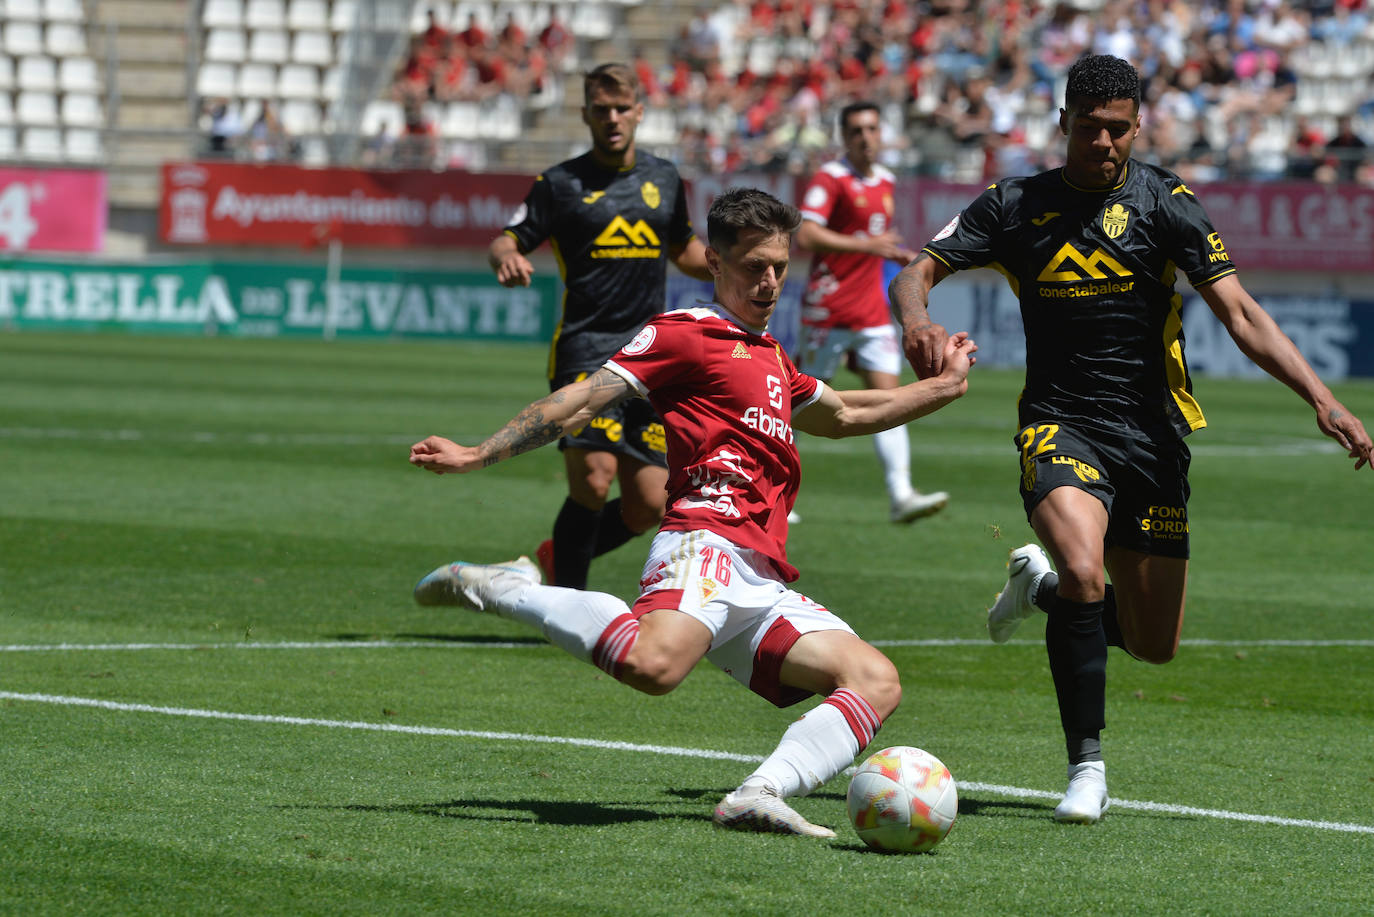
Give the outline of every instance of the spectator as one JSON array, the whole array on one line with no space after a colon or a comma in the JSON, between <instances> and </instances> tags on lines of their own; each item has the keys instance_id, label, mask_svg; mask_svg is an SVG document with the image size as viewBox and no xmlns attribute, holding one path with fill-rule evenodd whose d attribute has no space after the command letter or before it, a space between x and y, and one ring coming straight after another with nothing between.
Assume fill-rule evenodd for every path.
<instances>
[{"instance_id":1,"label":"spectator","mask_svg":"<svg viewBox=\"0 0 1374 917\"><path fill-rule=\"evenodd\" d=\"M432 168L437 162L437 126L427 117L421 104L413 101L406 104L404 110L404 124L400 135L395 141L392 153L393 164L402 168Z\"/></svg>"},{"instance_id":2,"label":"spectator","mask_svg":"<svg viewBox=\"0 0 1374 917\"><path fill-rule=\"evenodd\" d=\"M234 156L235 147L243 130L237 106L230 106L228 100L221 98L213 101L208 110L210 121L208 143L209 154L217 156Z\"/></svg>"},{"instance_id":3,"label":"spectator","mask_svg":"<svg viewBox=\"0 0 1374 917\"><path fill-rule=\"evenodd\" d=\"M1333 180L1343 184L1354 182L1360 169L1367 157L1366 151L1367 147L1366 141L1354 130L1352 117L1346 113L1337 119L1335 135L1326 143L1327 160L1325 164L1335 173L1327 180Z\"/></svg>"},{"instance_id":4,"label":"spectator","mask_svg":"<svg viewBox=\"0 0 1374 917\"><path fill-rule=\"evenodd\" d=\"M276 112L275 105L271 100L263 100L258 116L247 132L246 139L250 159L258 162L285 161L292 158L290 140Z\"/></svg>"}]
</instances>

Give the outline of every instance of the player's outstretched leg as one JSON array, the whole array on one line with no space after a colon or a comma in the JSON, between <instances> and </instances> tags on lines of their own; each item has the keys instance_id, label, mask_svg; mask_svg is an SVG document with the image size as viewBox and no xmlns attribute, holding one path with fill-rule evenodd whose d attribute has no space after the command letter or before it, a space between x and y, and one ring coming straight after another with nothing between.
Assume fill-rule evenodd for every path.
<instances>
[{"instance_id":1,"label":"player's outstretched leg","mask_svg":"<svg viewBox=\"0 0 1374 917\"><path fill-rule=\"evenodd\" d=\"M1022 621L1038 609L1035 600L1042 582L1051 569L1050 561L1039 545L1031 543L1010 551L1007 567L1009 571L1008 581L987 612L987 627L991 640L996 643L1004 643L1010 638Z\"/></svg>"},{"instance_id":2,"label":"player's outstretched leg","mask_svg":"<svg viewBox=\"0 0 1374 917\"><path fill-rule=\"evenodd\" d=\"M1056 821L1063 823L1094 824L1109 807L1109 801L1105 776L1105 764L1101 761L1086 761L1068 768L1069 784L1066 794L1054 811L1053 816Z\"/></svg>"},{"instance_id":3,"label":"player's outstretched leg","mask_svg":"<svg viewBox=\"0 0 1374 917\"><path fill-rule=\"evenodd\" d=\"M626 657L638 638L639 623L626 604L616 597L600 592L541 585L538 566L524 555L513 562L486 565L458 562L435 569L419 582L413 594L421 605L454 605L519 621L540 631L552 643L580 660L592 663L618 680Z\"/></svg>"},{"instance_id":4,"label":"player's outstretched leg","mask_svg":"<svg viewBox=\"0 0 1374 917\"><path fill-rule=\"evenodd\" d=\"M837 836L833 830L810 822L783 801L787 797L809 793L852 763L858 752L868 745L882 721L879 715L863 697L848 689L840 689L789 727L778 747L741 786L726 796L716 807L712 820L720 827L828 838Z\"/></svg>"}]
</instances>

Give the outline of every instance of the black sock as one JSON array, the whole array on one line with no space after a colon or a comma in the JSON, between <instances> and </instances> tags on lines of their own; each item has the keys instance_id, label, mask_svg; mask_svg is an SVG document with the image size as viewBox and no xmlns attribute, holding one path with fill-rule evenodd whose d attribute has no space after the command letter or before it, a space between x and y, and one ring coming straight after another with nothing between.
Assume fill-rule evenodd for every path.
<instances>
[{"instance_id":1,"label":"black sock","mask_svg":"<svg viewBox=\"0 0 1374 917\"><path fill-rule=\"evenodd\" d=\"M1117 606L1115 598L1114 588L1109 582L1105 587L1102 623L1107 645L1123 649L1129 654L1117 616ZM1057 597L1056 591L1059 580L1058 574L1054 571L1048 571L1040 581L1035 594L1031 596L1032 603L1043 610L1050 608Z\"/></svg>"},{"instance_id":2,"label":"black sock","mask_svg":"<svg viewBox=\"0 0 1374 917\"><path fill-rule=\"evenodd\" d=\"M555 521L553 529L554 557L554 585L585 590L591 560L593 556L601 520L601 511L589 509L577 503L570 496L565 501Z\"/></svg>"},{"instance_id":3,"label":"black sock","mask_svg":"<svg viewBox=\"0 0 1374 917\"><path fill-rule=\"evenodd\" d=\"M1070 765L1093 759L1085 756L1094 753L1100 759L1100 732L1105 724L1105 684L1107 645L1102 625L1104 602L1078 603L1056 595L1049 606L1045 640L1064 733L1068 744Z\"/></svg>"},{"instance_id":4,"label":"black sock","mask_svg":"<svg viewBox=\"0 0 1374 917\"><path fill-rule=\"evenodd\" d=\"M600 556L624 544L639 534L630 530L626 525L621 514L621 499L617 498L606 503L601 513L593 556Z\"/></svg>"}]
</instances>

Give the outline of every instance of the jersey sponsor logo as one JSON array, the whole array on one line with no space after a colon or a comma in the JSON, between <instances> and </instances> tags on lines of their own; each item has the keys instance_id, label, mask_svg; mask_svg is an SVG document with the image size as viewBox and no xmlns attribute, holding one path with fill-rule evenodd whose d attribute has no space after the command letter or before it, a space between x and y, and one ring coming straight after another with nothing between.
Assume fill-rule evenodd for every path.
<instances>
[{"instance_id":1,"label":"jersey sponsor logo","mask_svg":"<svg viewBox=\"0 0 1374 917\"><path fill-rule=\"evenodd\" d=\"M739 419L744 426L758 431L765 436L772 437L789 444L794 443L794 433L791 424L759 407L749 407Z\"/></svg>"},{"instance_id":2,"label":"jersey sponsor logo","mask_svg":"<svg viewBox=\"0 0 1374 917\"><path fill-rule=\"evenodd\" d=\"M582 198L582 202L586 204L594 204L605 195L605 191L598 190L590 193Z\"/></svg>"},{"instance_id":3,"label":"jersey sponsor logo","mask_svg":"<svg viewBox=\"0 0 1374 917\"><path fill-rule=\"evenodd\" d=\"M653 229L643 220L638 220L632 225L623 216L616 215L594 241L594 245L600 247L590 253L592 259L613 259L658 258L661 252L660 241Z\"/></svg>"},{"instance_id":4,"label":"jersey sponsor logo","mask_svg":"<svg viewBox=\"0 0 1374 917\"><path fill-rule=\"evenodd\" d=\"M1098 481L1101 476L1100 471L1092 466L1072 457L1060 455L1053 455L1050 460L1052 464L1069 465L1079 479L1085 483L1092 483Z\"/></svg>"},{"instance_id":5,"label":"jersey sponsor logo","mask_svg":"<svg viewBox=\"0 0 1374 917\"><path fill-rule=\"evenodd\" d=\"M1148 507L1146 513L1141 519L1141 531L1149 534L1153 537L1174 540L1181 540L1189 533L1186 506L1165 506L1153 505Z\"/></svg>"},{"instance_id":6,"label":"jersey sponsor logo","mask_svg":"<svg viewBox=\"0 0 1374 917\"><path fill-rule=\"evenodd\" d=\"M731 353L732 359L752 359L751 355L742 342L737 341Z\"/></svg>"},{"instance_id":7,"label":"jersey sponsor logo","mask_svg":"<svg viewBox=\"0 0 1374 917\"><path fill-rule=\"evenodd\" d=\"M1038 227L1043 226L1052 220L1062 215L1061 212L1051 211L1046 211L1040 216L1031 220L1032 224Z\"/></svg>"},{"instance_id":8,"label":"jersey sponsor logo","mask_svg":"<svg viewBox=\"0 0 1374 917\"><path fill-rule=\"evenodd\" d=\"M655 339L657 330L651 325L641 329L630 342L623 347L623 352L627 355L636 355L647 351Z\"/></svg>"},{"instance_id":9,"label":"jersey sponsor logo","mask_svg":"<svg viewBox=\"0 0 1374 917\"><path fill-rule=\"evenodd\" d=\"M646 181L641 187L641 195L646 205L653 209L657 209L661 202L661 193L657 186L652 182Z\"/></svg>"},{"instance_id":10,"label":"jersey sponsor logo","mask_svg":"<svg viewBox=\"0 0 1374 917\"><path fill-rule=\"evenodd\" d=\"M605 417L595 417L586 425L594 430L601 430L609 442L617 443L623 438L623 425L613 418Z\"/></svg>"},{"instance_id":11,"label":"jersey sponsor logo","mask_svg":"<svg viewBox=\"0 0 1374 917\"><path fill-rule=\"evenodd\" d=\"M1129 292L1134 287L1133 273L1099 248L1086 257L1070 243L1065 243L1047 264L1037 278L1038 282L1068 284L1061 287L1045 286L1039 287L1039 295L1046 298L1075 298Z\"/></svg>"},{"instance_id":12,"label":"jersey sponsor logo","mask_svg":"<svg viewBox=\"0 0 1374 917\"><path fill-rule=\"evenodd\" d=\"M1229 260L1224 243L1216 231L1208 235L1208 241L1213 251L1209 254L1209 262L1214 263Z\"/></svg>"},{"instance_id":13,"label":"jersey sponsor logo","mask_svg":"<svg viewBox=\"0 0 1374 917\"><path fill-rule=\"evenodd\" d=\"M641 432L641 441L649 451L666 455L667 448L666 443L666 429L661 423L650 423Z\"/></svg>"},{"instance_id":14,"label":"jersey sponsor logo","mask_svg":"<svg viewBox=\"0 0 1374 917\"><path fill-rule=\"evenodd\" d=\"M1120 237L1126 229L1129 219L1129 212L1121 203L1115 203L1103 213L1102 226L1108 237L1114 239Z\"/></svg>"}]
</instances>

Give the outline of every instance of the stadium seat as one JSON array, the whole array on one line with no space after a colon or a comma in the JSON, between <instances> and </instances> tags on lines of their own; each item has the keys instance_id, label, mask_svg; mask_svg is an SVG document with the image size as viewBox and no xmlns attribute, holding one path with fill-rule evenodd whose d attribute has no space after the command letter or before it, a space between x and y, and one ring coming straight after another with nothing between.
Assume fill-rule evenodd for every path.
<instances>
[{"instance_id":1,"label":"stadium seat","mask_svg":"<svg viewBox=\"0 0 1374 917\"><path fill-rule=\"evenodd\" d=\"M79 127L98 127L104 125L105 117L98 98L94 95L83 93L67 93L62 98L60 108L60 118L63 125Z\"/></svg>"},{"instance_id":2,"label":"stadium seat","mask_svg":"<svg viewBox=\"0 0 1374 917\"><path fill-rule=\"evenodd\" d=\"M6 55L0 54L0 90L9 90L15 86L15 81L14 64L13 59Z\"/></svg>"},{"instance_id":3,"label":"stadium seat","mask_svg":"<svg viewBox=\"0 0 1374 917\"><path fill-rule=\"evenodd\" d=\"M88 57L63 58L58 64L58 88L65 92L99 92L101 84L96 62Z\"/></svg>"},{"instance_id":4,"label":"stadium seat","mask_svg":"<svg viewBox=\"0 0 1374 917\"><path fill-rule=\"evenodd\" d=\"M41 54L43 50L42 28L37 22L9 20L4 24L3 48L6 53L18 57Z\"/></svg>"},{"instance_id":5,"label":"stadium seat","mask_svg":"<svg viewBox=\"0 0 1374 917\"><path fill-rule=\"evenodd\" d=\"M610 9L604 2L583 2L577 4L573 11L569 27L573 33L584 39L600 40L611 37L615 27L615 21Z\"/></svg>"},{"instance_id":6,"label":"stadium seat","mask_svg":"<svg viewBox=\"0 0 1374 917\"><path fill-rule=\"evenodd\" d=\"M208 62L201 65L196 82L197 93L203 97L231 97L237 93L237 78L236 67L230 63Z\"/></svg>"},{"instance_id":7,"label":"stadium seat","mask_svg":"<svg viewBox=\"0 0 1374 917\"><path fill-rule=\"evenodd\" d=\"M345 73L345 67L335 66L327 69L324 73L321 84L321 97L327 101L334 102L342 98Z\"/></svg>"},{"instance_id":8,"label":"stadium seat","mask_svg":"<svg viewBox=\"0 0 1374 917\"><path fill-rule=\"evenodd\" d=\"M86 19L81 0L43 0L42 6L44 19L50 22L60 22L79 23Z\"/></svg>"},{"instance_id":9,"label":"stadium seat","mask_svg":"<svg viewBox=\"0 0 1374 917\"><path fill-rule=\"evenodd\" d=\"M330 12L329 27L332 32L339 33L347 32L353 27L357 11L356 0L334 0Z\"/></svg>"},{"instance_id":10,"label":"stadium seat","mask_svg":"<svg viewBox=\"0 0 1374 917\"><path fill-rule=\"evenodd\" d=\"M326 67L333 63L333 49L329 34L323 31L302 31L294 34L291 44L290 60L296 63L311 64L321 67Z\"/></svg>"},{"instance_id":11,"label":"stadium seat","mask_svg":"<svg viewBox=\"0 0 1374 917\"><path fill-rule=\"evenodd\" d=\"M70 129L65 132L63 145L65 158L72 161L85 162L99 162L103 160L104 155L100 132L92 129Z\"/></svg>"},{"instance_id":12,"label":"stadium seat","mask_svg":"<svg viewBox=\"0 0 1374 917\"><path fill-rule=\"evenodd\" d=\"M248 55L249 61L279 64L287 62L289 58L289 46L287 32L273 29L253 31L249 40Z\"/></svg>"},{"instance_id":13,"label":"stadium seat","mask_svg":"<svg viewBox=\"0 0 1374 917\"><path fill-rule=\"evenodd\" d=\"M274 96L276 89L276 67L269 63L246 63L239 71L237 81L237 95L247 98L252 97L262 98Z\"/></svg>"},{"instance_id":14,"label":"stadium seat","mask_svg":"<svg viewBox=\"0 0 1374 917\"><path fill-rule=\"evenodd\" d=\"M403 112L400 104L390 100L375 100L368 103L363 112L360 125L360 136L373 136L383 124L389 133L395 135L400 131L404 124Z\"/></svg>"},{"instance_id":15,"label":"stadium seat","mask_svg":"<svg viewBox=\"0 0 1374 917\"><path fill-rule=\"evenodd\" d=\"M28 127L21 134L21 153L25 158L43 160L59 160L63 158L63 150L60 130L50 127Z\"/></svg>"},{"instance_id":16,"label":"stadium seat","mask_svg":"<svg viewBox=\"0 0 1374 917\"><path fill-rule=\"evenodd\" d=\"M30 55L21 59L18 66L16 84L21 89L52 91L57 88L57 74L55 61L51 58L40 55Z\"/></svg>"},{"instance_id":17,"label":"stadium seat","mask_svg":"<svg viewBox=\"0 0 1374 917\"><path fill-rule=\"evenodd\" d=\"M318 137L307 137L301 141L301 154L300 161L302 165L309 167L320 167L329 165L329 152L328 145L324 138Z\"/></svg>"},{"instance_id":18,"label":"stadium seat","mask_svg":"<svg viewBox=\"0 0 1374 917\"><path fill-rule=\"evenodd\" d=\"M6 126L0 126L0 156L7 160L15 158L18 151L16 130L12 127Z\"/></svg>"},{"instance_id":19,"label":"stadium seat","mask_svg":"<svg viewBox=\"0 0 1374 917\"><path fill-rule=\"evenodd\" d=\"M237 63L243 62L247 56L247 41L244 32L238 29L214 28L207 32L204 54L205 61L223 61Z\"/></svg>"},{"instance_id":20,"label":"stadium seat","mask_svg":"<svg viewBox=\"0 0 1374 917\"><path fill-rule=\"evenodd\" d=\"M80 25L69 23L52 23L47 26L45 33L45 50L49 54L57 58L86 56L88 52L84 30Z\"/></svg>"},{"instance_id":21,"label":"stadium seat","mask_svg":"<svg viewBox=\"0 0 1374 917\"><path fill-rule=\"evenodd\" d=\"M44 19L41 0L6 0L4 12L5 19L9 21L20 20L35 22Z\"/></svg>"},{"instance_id":22,"label":"stadium seat","mask_svg":"<svg viewBox=\"0 0 1374 917\"><path fill-rule=\"evenodd\" d=\"M16 122L26 125L51 126L58 124L58 109L57 98L53 93L28 90L19 93L15 101Z\"/></svg>"},{"instance_id":23,"label":"stadium seat","mask_svg":"<svg viewBox=\"0 0 1374 917\"><path fill-rule=\"evenodd\" d=\"M477 137L480 108L479 103L467 101L456 101L448 104L440 125L441 136L469 139Z\"/></svg>"},{"instance_id":24,"label":"stadium seat","mask_svg":"<svg viewBox=\"0 0 1374 917\"><path fill-rule=\"evenodd\" d=\"M285 9L283 0L248 0L245 16L245 24L251 29L283 29L286 25Z\"/></svg>"},{"instance_id":25,"label":"stadium seat","mask_svg":"<svg viewBox=\"0 0 1374 917\"><path fill-rule=\"evenodd\" d=\"M279 72L276 96L285 99L303 99L314 100L321 95L317 68L307 64L292 63L284 65Z\"/></svg>"},{"instance_id":26,"label":"stadium seat","mask_svg":"<svg viewBox=\"0 0 1374 917\"><path fill-rule=\"evenodd\" d=\"M12 99L9 93L4 91L0 91L0 125L11 125L15 123L15 114Z\"/></svg>"},{"instance_id":27,"label":"stadium seat","mask_svg":"<svg viewBox=\"0 0 1374 917\"><path fill-rule=\"evenodd\" d=\"M202 13L202 24L208 28L241 28L244 23L244 12L242 0L206 0Z\"/></svg>"},{"instance_id":28,"label":"stadium seat","mask_svg":"<svg viewBox=\"0 0 1374 917\"><path fill-rule=\"evenodd\" d=\"M292 99L283 102L278 112L282 126L289 135L297 136L317 134L321 131L321 118L319 106L313 101Z\"/></svg>"},{"instance_id":29,"label":"stadium seat","mask_svg":"<svg viewBox=\"0 0 1374 917\"><path fill-rule=\"evenodd\" d=\"M326 30L328 26L329 12L326 0L290 0L287 10L287 27L294 31Z\"/></svg>"}]
</instances>

